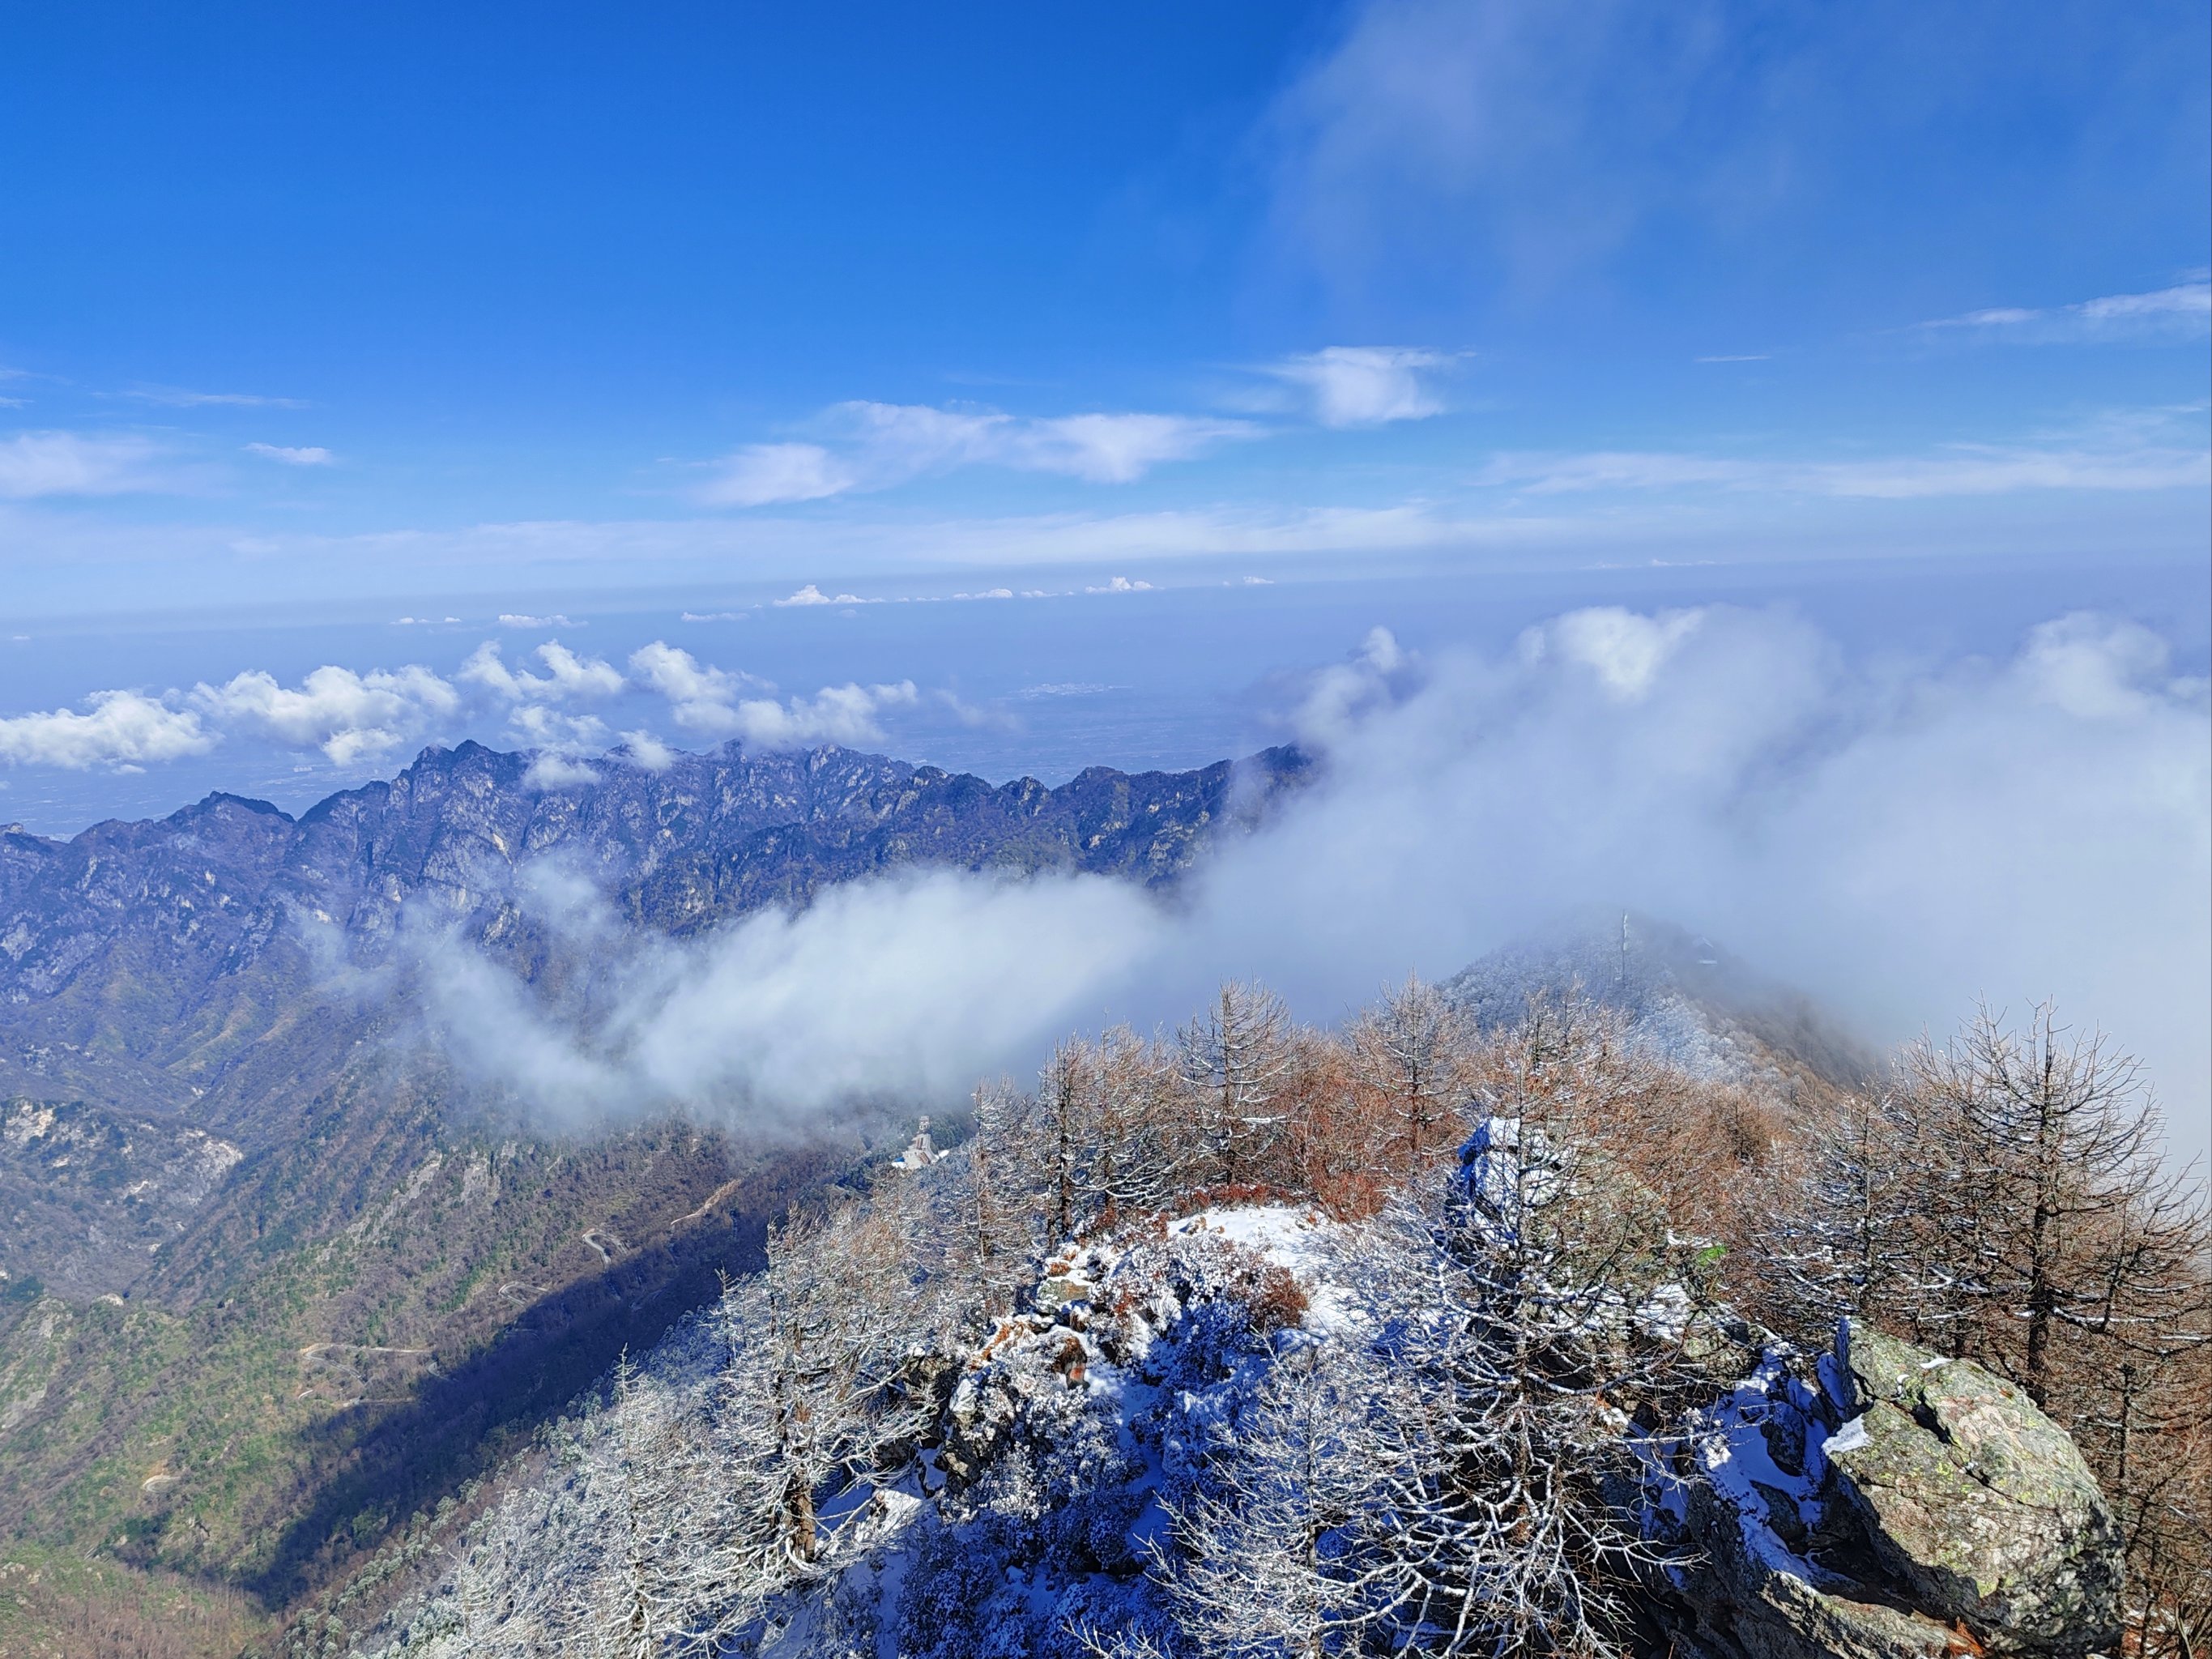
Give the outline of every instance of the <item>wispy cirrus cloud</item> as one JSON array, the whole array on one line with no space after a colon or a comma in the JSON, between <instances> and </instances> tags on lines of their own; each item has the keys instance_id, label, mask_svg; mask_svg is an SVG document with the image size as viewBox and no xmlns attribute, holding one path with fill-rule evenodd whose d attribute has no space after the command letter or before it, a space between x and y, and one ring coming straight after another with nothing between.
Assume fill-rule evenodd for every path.
<instances>
[{"instance_id":1,"label":"wispy cirrus cloud","mask_svg":"<svg viewBox=\"0 0 2212 1659\"><path fill-rule=\"evenodd\" d=\"M883 489L963 467L985 465L1069 477L1093 483L1130 483L1158 465L1195 457L1224 442L1255 435L1259 429L1241 420L1154 413L1095 413L1050 417L1017 416L993 410L896 404L856 400L834 405L814 423L819 440L746 445L710 466L711 476L691 493L702 505L741 507L796 503Z\"/></svg>"},{"instance_id":2,"label":"wispy cirrus cloud","mask_svg":"<svg viewBox=\"0 0 2212 1659\"><path fill-rule=\"evenodd\" d=\"M2003 307L1986 309L1919 325L1922 331L1991 342L2030 344L2117 343L2136 343L2198 338L2212 331L2212 280L2193 276L2190 280L2156 291L2104 296L2070 305L2042 308Z\"/></svg>"},{"instance_id":3,"label":"wispy cirrus cloud","mask_svg":"<svg viewBox=\"0 0 2212 1659\"><path fill-rule=\"evenodd\" d=\"M2115 431L2087 433L2073 439L1948 445L1929 453L1844 459L1744 457L1687 451L1506 452L1495 456L1474 475L1476 483L1536 495L1705 489L1782 495L1900 500L2001 495L2034 491L2141 492L2201 487L2212 479L2212 465L2203 446L2130 431L2123 422Z\"/></svg>"},{"instance_id":4,"label":"wispy cirrus cloud","mask_svg":"<svg viewBox=\"0 0 2212 1659\"><path fill-rule=\"evenodd\" d=\"M46 496L106 495L159 491L173 486L167 471L167 452L150 441L133 434L86 434L61 430L21 432L0 441L0 498L27 499Z\"/></svg>"},{"instance_id":5,"label":"wispy cirrus cloud","mask_svg":"<svg viewBox=\"0 0 2212 1659\"><path fill-rule=\"evenodd\" d=\"M112 395L130 400L159 406L176 408L232 407L297 410L310 407L306 401L295 398L243 392L215 392L154 385L139 385Z\"/></svg>"},{"instance_id":6,"label":"wispy cirrus cloud","mask_svg":"<svg viewBox=\"0 0 2212 1659\"><path fill-rule=\"evenodd\" d=\"M1313 418L1329 428L1365 427L1426 417L1443 412L1445 406L1431 385L1433 374L1455 362L1454 356L1423 347L1332 346L1313 353L1291 356L1265 367L1262 372L1297 389L1309 400Z\"/></svg>"}]
</instances>

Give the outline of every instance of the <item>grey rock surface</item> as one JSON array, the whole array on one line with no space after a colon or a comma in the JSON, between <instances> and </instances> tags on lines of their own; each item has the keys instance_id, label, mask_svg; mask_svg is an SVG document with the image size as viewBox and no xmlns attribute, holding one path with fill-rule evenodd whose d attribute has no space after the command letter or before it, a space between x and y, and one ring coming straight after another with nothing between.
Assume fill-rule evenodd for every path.
<instances>
[{"instance_id":1,"label":"grey rock surface","mask_svg":"<svg viewBox=\"0 0 2212 1659\"><path fill-rule=\"evenodd\" d=\"M1771 1352L1757 1371L1692 1425L1700 1471L1661 1525L1692 1552L1673 1580L1683 1637L1727 1659L1865 1659L1965 1653L2073 1659L2118 1650L2122 1550L2116 1520L2071 1438L2016 1389L1974 1364L1932 1353L1851 1321L1839 1331L1834 1353L1814 1365Z\"/></svg>"},{"instance_id":2,"label":"grey rock surface","mask_svg":"<svg viewBox=\"0 0 2212 1659\"><path fill-rule=\"evenodd\" d=\"M1838 1354L1858 1413L1829 1446L1838 1496L1854 1510L1881 1564L1921 1607L1972 1629L1992 1652L2081 1655L2118 1644L2122 1577L2121 1534L2109 1506L2072 1439L2014 1386L1969 1361L1944 1359L1854 1322L1847 1325Z\"/></svg>"}]
</instances>

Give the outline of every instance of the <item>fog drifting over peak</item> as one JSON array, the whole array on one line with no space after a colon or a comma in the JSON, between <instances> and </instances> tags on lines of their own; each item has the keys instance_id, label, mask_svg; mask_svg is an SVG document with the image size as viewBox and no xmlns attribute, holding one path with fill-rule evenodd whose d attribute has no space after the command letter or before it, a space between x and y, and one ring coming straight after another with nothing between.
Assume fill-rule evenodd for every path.
<instances>
[{"instance_id":1,"label":"fog drifting over peak","mask_svg":"<svg viewBox=\"0 0 2212 1659\"><path fill-rule=\"evenodd\" d=\"M531 904L559 929L593 928L599 979L562 1007L472 953L444 945L423 954L432 1020L459 1060L567 1125L667 1104L797 1122L856 1096L928 1102L959 1097L982 1073L1028 1067L1056 1035L1125 1016L1142 1025L1182 1018L1223 976L1264 978L1310 1018L1333 1018L1410 969L1440 977L1516 936L1596 903L1629 907L1704 931L1770 975L1800 986L1877 1042L1948 1029L1982 995L2002 1006L2055 996L2065 1018L2101 1024L2150 1065L2183 1156L2203 1151L2209 1097L2206 1008L2212 1004L2212 716L2204 681L2172 678L2165 641L2138 625L2072 614L2035 628L2009 660L1857 661L1790 613L1711 607L1647 614L1612 608L1576 611L1527 630L1510 651L1413 658L1378 629L1350 660L1310 676L1294 723L1320 774L1257 835L1222 844L1167 904L1103 877L1004 878L938 871L832 890L801 915L758 914L694 942L624 939L577 884L542 875Z\"/></svg>"}]
</instances>

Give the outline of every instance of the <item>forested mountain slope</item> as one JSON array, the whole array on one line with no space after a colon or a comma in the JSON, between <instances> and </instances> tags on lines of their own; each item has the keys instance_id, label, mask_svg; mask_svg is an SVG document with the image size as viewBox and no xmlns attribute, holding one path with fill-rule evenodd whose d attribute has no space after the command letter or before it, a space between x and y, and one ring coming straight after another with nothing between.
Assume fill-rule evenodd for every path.
<instances>
[{"instance_id":1,"label":"forested mountain slope","mask_svg":"<svg viewBox=\"0 0 2212 1659\"><path fill-rule=\"evenodd\" d=\"M220 794L158 822L101 824L66 842L0 831L0 1528L19 1537L246 1584L272 1607L419 1502L434 1499L605 1367L714 1293L716 1273L757 1266L764 1224L865 1154L871 1132L857 1122L809 1147L761 1146L687 1125L653 1121L582 1142L547 1139L472 1103L434 1052L405 1042L404 1010L326 993L334 936L349 967L375 963L410 914L425 914L528 975L543 945L514 901L517 871L553 852L588 870L636 927L682 934L774 902L802 902L825 884L914 864L1107 872L1155 885L1173 880L1213 836L1253 820L1304 766L1286 750L1182 775L1090 772L1054 790L1026 780L1003 787L850 751L680 757L661 772L610 764L595 786L545 792L526 782L530 758L468 745L427 751L394 780L334 796L300 817Z\"/></svg>"}]
</instances>

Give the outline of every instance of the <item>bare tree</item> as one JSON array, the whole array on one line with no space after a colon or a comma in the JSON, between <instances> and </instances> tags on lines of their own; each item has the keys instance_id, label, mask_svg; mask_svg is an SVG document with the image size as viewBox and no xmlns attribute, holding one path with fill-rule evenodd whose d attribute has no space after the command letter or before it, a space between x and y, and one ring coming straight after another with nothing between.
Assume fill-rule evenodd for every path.
<instances>
[{"instance_id":1,"label":"bare tree","mask_svg":"<svg viewBox=\"0 0 2212 1659\"><path fill-rule=\"evenodd\" d=\"M1583 1131L1583 1120L1604 1107L1607 1048L1602 1030L1541 1007L1490 1057L1487 1109L1453 1177L1418 1188L1389 1214L1382 1238L1382 1293L1406 1331L1399 1352L1419 1403L1390 1417L1403 1445L1393 1465L1416 1474L1390 1507L1403 1520L1395 1547L1404 1645L1437 1653L1553 1656L1600 1659L1626 1651L1632 1582L1652 1558L1621 1499L1634 1480L1630 1413L1671 1421L1683 1387L1677 1368L1686 1311L1662 1206Z\"/></svg>"},{"instance_id":2,"label":"bare tree","mask_svg":"<svg viewBox=\"0 0 2212 1659\"><path fill-rule=\"evenodd\" d=\"M1940 1133L1929 1133L1908 1097L1889 1089L1853 1091L1805 1126L1795 1176L1769 1206L1756 1231L1769 1299L1782 1322L1817 1341L1843 1316L1855 1316L1924 1337L1929 1323L1948 1324L1936 1306L1958 1279L1943 1256L1950 1231L1944 1226L1954 1149Z\"/></svg>"},{"instance_id":3,"label":"bare tree","mask_svg":"<svg viewBox=\"0 0 2212 1659\"><path fill-rule=\"evenodd\" d=\"M1292 1114L1299 1060L1294 1023L1280 997L1255 984L1224 982L1208 1012L1177 1032L1182 1075L1191 1091L1195 1133L1212 1167L1212 1178L1225 1185L1247 1182L1265 1172L1266 1162Z\"/></svg>"},{"instance_id":4,"label":"bare tree","mask_svg":"<svg viewBox=\"0 0 2212 1659\"><path fill-rule=\"evenodd\" d=\"M1465 1091L1465 1067L1473 1037L1464 1019L1438 990L1410 975L1402 985L1386 990L1382 1001L1354 1020L1346 1035L1352 1073L1361 1104L1388 1119L1389 1150L1398 1171L1408 1172L1456 1130L1461 1120L1455 1109Z\"/></svg>"},{"instance_id":5,"label":"bare tree","mask_svg":"<svg viewBox=\"0 0 2212 1659\"><path fill-rule=\"evenodd\" d=\"M1991 1315L1981 1331L1981 1356L2019 1383L2039 1406L2051 1401L2056 1342L2075 1332L2131 1346L2157 1346L2160 1334L2204 1310L2207 1221L2202 1200L2184 1173L2161 1170L2160 1118L2136 1059L2117 1051L2100 1032L2071 1033L2047 1003L2033 1008L2025 1030L2016 1030L1984 1006L1948 1046L1922 1042L1907 1056L1917 1103L1941 1133L1957 1135L1966 1171L1962 1202L1947 1209L1972 1231L1954 1239L1954 1255L1968 1257L1975 1290Z\"/></svg>"},{"instance_id":6,"label":"bare tree","mask_svg":"<svg viewBox=\"0 0 2212 1659\"><path fill-rule=\"evenodd\" d=\"M2201 1593L2204 1492L2188 1475L2212 1392L2212 1232L2194 1173L2164 1167L2159 1111L2137 1063L2096 1032L2073 1033L2043 1004L2016 1028L1984 1006L1943 1047L1924 1040L1905 1054L1899 1091L1864 1100L1815 1133L1802 1187L1783 1204L1768 1256L1802 1323L1852 1310L2005 1374L2075 1435L2119 1513L2138 1596L2133 1642L2145 1653L2189 1651L2212 1613Z\"/></svg>"}]
</instances>

